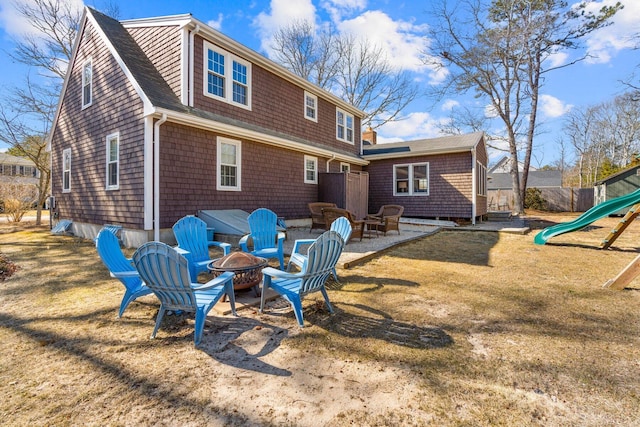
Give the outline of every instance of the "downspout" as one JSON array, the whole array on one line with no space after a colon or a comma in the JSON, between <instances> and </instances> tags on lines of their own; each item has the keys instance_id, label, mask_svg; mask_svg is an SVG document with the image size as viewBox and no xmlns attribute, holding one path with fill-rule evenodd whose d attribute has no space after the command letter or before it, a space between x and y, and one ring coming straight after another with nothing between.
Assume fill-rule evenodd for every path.
<instances>
[{"instance_id":1,"label":"downspout","mask_svg":"<svg viewBox=\"0 0 640 427\"><path fill-rule=\"evenodd\" d=\"M155 123L154 128L154 198L154 241L160 241L160 212L159 214L160 206L159 198L160 194L160 184L159 180L160 172L160 161L159 157L160 153L160 127L167 119L166 113L163 113L162 117Z\"/></svg>"},{"instance_id":2,"label":"downspout","mask_svg":"<svg viewBox=\"0 0 640 427\"><path fill-rule=\"evenodd\" d=\"M477 191L477 164L476 155L477 155L476 151L476 147L474 147L471 152L472 156L472 213L471 211L472 217L472 225L476 225L476 218L478 198Z\"/></svg>"},{"instance_id":3,"label":"downspout","mask_svg":"<svg viewBox=\"0 0 640 427\"><path fill-rule=\"evenodd\" d=\"M189 87L188 106L194 106L194 44L195 36L201 29L198 23L194 30L190 32L189 39L189 64L188 77L189 81L188 85Z\"/></svg>"},{"instance_id":4,"label":"downspout","mask_svg":"<svg viewBox=\"0 0 640 427\"><path fill-rule=\"evenodd\" d=\"M334 160L335 160L336 156L335 153L326 163L326 172L328 173L330 172L329 163Z\"/></svg>"}]
</instances>

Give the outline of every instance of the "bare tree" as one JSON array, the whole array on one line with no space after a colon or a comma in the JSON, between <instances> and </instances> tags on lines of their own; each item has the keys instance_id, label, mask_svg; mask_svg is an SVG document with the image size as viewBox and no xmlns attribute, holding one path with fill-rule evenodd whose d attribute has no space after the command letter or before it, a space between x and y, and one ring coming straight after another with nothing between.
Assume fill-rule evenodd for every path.
<instances>
[{"instance_id":1,"label":"bare tree","mask_svg":"<svg viewBox=\"0 0 640 427\"><path fill-rule=\"evenodd\" d=\"M607 24L610 17L622 7L620 3L610 7L605 7L597 14L588 12L583 3L576 8L569 8L564 0L465 0L451 5L445 0L441 0L432 11L436 23L430 30L431 50L424 53L424 62L434 66L448 67L450 72L448 80L440 89L440 95L474 91L477 97L487 100L496 117L502 122L511 160L511 174L516 214L522 211L528 173L536 130L539 90L543 83L542 74L560 67L549 66L549 58L562 50L579 48L578 39ZM521 183L518 169L520 145L525 148ZM582 57L563 66L567 66L586 58Z\"/></svg>"},{"instance_id":2,"label":"bare tree","mask_svg":"<svg viewBox=\"0 0 640 427\"><path fill-rule=\"evenodd\" d=\"M0 139L14 149L14 154L28 158L33 161L40 173L37 201L37 224L41 224L41 209L49 192L50 176L49 156L46 150L46 136L49 131L57 105L58 97L71 55L75 38L81 18L82 9L73 8L70 2L59 0L37 0L29 1L21 0L14 3L16 9L20 16L30 23L30 30L21 38L14 40L15 50L9 52L10 57L36 71L39 76L34 79L28 72L22 85L8 90L3 96L0 106Z\"/></svg>"},{"instance_id":3,"label":"bare tree","mask_svg":"<svg viewBox=\"0 0 640 427\"><path fill-rule=\"evenodd\" d=\"M274 52L273 59L294 73L335 94L366 113L362 125L377 128L388 122L399 120L403 109L420 93L408 73L394 69L381 48L373 45L367 40L348 34L337 34L332 27L323 27L317 31L309 21L296 21L282 28L275 33L272 48Z\"/></svg>"}]
</instances>

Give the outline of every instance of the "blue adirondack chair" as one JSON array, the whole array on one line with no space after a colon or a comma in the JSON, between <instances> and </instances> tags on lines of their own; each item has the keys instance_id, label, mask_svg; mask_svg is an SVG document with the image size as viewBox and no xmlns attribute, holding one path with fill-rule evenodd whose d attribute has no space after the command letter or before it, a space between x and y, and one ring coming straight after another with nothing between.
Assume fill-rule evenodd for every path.
<instances>
[{"instance_id":1,"label":"blue adirondack chair","mask_svg":"<svg viewBox=\"0 0 640 427\"><path fill-rule=\"evenodd\" d=\"M284 270L284 253L283 244L285 237L285 233L277 231L278 216L272 211L265 208L259 208L251 213L247 218L250 230L250 234L243 236L239 242L242 251L247 252L259 257L270 259L278 258L281 270ZM248 241L250 238L253 243L253 250L249 249Z\"/></svg>"},{"instance_id":2,"label":"blue adirondack chair","mask_svg":"<svg viewBox=\"0 0 640 427\"><path fill-rule=\"evenodd\" d=\"M318 237L314 243L309 247L307 254L308 258L301 272L297 273L284 272L270 267L263 269L263 290L261 296L260 313L264 310L265 296L269 288L273 289L292 305L298 323L300 327L304 326L302 307L302 297L307 294L318 291L322 293L329 311L333 314L333 309L330 303L325 287L325 282L335 267L344 247L344 241L336 231L329 230Z\"/></svg>"},{"instance_id":3,"label":"blue adirondack chair","mask_svg":"<svg viewBox=\"0 0 640 427\"><path fill-rule=\"evenodd\" d=\"M117 237L110 229L104 228L98 234L95 241L97 251L101 259L109 271L111 276L120 280L126 289L120 307L118 317L122 317L123 312L132 301L139 297L152 293L152 292L143 282L132 263L131 259L126 258L122 251Z\"/></svg>"},{"instance_id":4,"label":"blue adirondack chair","mask_svg":"<svg viewBox=\"0 0 640 427\"><path fill-rule=\"evenodd\" d=\"M307 260L307 255L303 251L305 247L311 244L316 240L312 239L297 239L294 243L293 249L287 267L287 271L290 271L292 264L298 266L301 270L304 269L304 265ZM340 217L331 224L330 229L337 232L341 236L345 242L348 242L351 235L352 229L350 223L346 217ZM332 274L336 282L340 282L339 281L335 267L333 268Z\"/></svg>"},{"instance_id":5,"label":"blue adirondack chair","mask_svg":"<svg viewBox=\"0 0 640 427\"><path fill-rule=\"evenodd\" d=\"M173 225L173 231L178 244L179 251L188 259L192 278L197 279L198 274L208 271L208 266L211 261L209 250L211 246L220 247L223 251L223 255L229 254L231 249L231 244L208 240L207 231L207 225L201 218L190 215L182 218Z\"/></svg>"},{"instance_id":6,"label":"blue adirondack chair","mask_svg":"<svg viewBox=\"0 0 640 427\"><path fill-rule=\"evenodd\" d=\"M196 346L200 343L207 314L219 299L226 294L229 299L233 315L236 316L232 272L226 272L204 284L196 283L190 274L189 261L175 249L161 242L146 242L137 249L133 256L134 265L141 277L158 298L161 303L156 322L151 338L155 338L156 334L166 310L182 311L195 313L195 321L194 342Z\"/></svg>"}]
</instances>

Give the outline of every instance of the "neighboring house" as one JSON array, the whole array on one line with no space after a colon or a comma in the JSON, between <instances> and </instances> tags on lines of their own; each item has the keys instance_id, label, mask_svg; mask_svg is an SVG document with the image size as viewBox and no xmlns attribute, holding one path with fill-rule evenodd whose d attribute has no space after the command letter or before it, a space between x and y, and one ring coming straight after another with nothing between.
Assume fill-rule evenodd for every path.
<instances>
[{"instance_id":1,"label":"neighboring house","mask_svg":"<svg viewBox=\"0 0 640 427\"><path fill-rule=\"evenodd\" d=\"M640 165L635 165L626 169L616 173L594 183L594 204L598 204L630 193L640 188ZM627 208L616 213L623 215L629 210Z\"/></svg>"},{"instance_id":2,"label":"neighboring house","mask_svg":"<svg viewBox=\"0 0 640 427\"><path fill-rule=\"evenodd\" d=\"M93 238L104 223L122 225L122 238L129 247L150 240L172 240L171 227L182 216L205 210L243 210L249 212L264 206L285 219L309 219L308 202L319 201L318 178L320 172L368 172L371 176L369 211L376 212L381 204L404 204L406 216L474 219L486 213L486 153L483 134L435 139L436 149L428 148L427 141L407 142L404 153L375 153L375 149L399 147L403 144L388 144L368 148L363 156L360 128L365 113L231 39L188 14L119 22L90 8L85 8L48 143L52 164L52 190L57 218L73 220L73 234Z\"/></svg>"},{"instance_id":3,"label":"neighboring house","mask_svg":"<svg viewBox=\"0 0 640 427\"><path fill-rule=\"evenodd\" d=\"M367 162L360 157L362 112L187 14L119 22L90 8L85 8L49 141L52 159L52 189L59 218L73 220L73 233L91 238L105 222L121 225L128 245L154 239L160 241L180 217L203 210L242 209L250 212L259 207L268 207L284 218L305 218L309 216L307 203L317 200L318 171L336 172L345 169L360 171Z\"/></svg>"},{"instance_id":4,"label":"neighboring house","mask_svg":"<svg viewBox=\"0 0 640 427\"><path fill-rule=\"evenodd\" d=\"M363 158L370 162L365 169L369 174L369 211L377 211L381 205L396 204L405 206L404 216L411 217L446 219L465 219L474 222L487 213L487 154L484 133L480 132L468 134L394 143L376 144L376 135L369 130L363 136L370 144L363 145Z\"/></svg>"},{"instance_id":5,"label":"neighboring house","mask_svg":"<svg viewBox=\"0 0 640 427\"><path fill-rule=\"evenodd\" d=\"M503 156L499 161L488 170L488 174L500 173L504 173L506 174L510 173L510 168L512 161L509 156ZM518 161L518 172L522 172L524 166L522 162ZM530 164L529 171L537 171L537 169Z\"/></svg>"},{"instance_id":6,"label":"neighboring house","mask_svg":"<svg viewBox=\"0 0 640 427\"><path fill-rule=\"evenodd\" d=\"M0 182L7 182L29 184L37 185L40 174L35 165L31 160L21 157L10 155L6 153L0 153Z\"/></svg>"}]
</instances>

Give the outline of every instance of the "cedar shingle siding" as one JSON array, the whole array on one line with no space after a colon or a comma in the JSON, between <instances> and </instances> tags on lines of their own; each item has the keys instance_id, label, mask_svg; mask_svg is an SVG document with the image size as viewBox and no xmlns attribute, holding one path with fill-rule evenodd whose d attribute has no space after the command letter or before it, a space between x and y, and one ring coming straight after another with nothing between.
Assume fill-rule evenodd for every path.
<instances>
[{"instance_id":1,"label":"cedar shingle siding","mask_svg":"<svg viewBox=\"0 0 640 427\"><path fill-rule=\"evenodd\" d=\"M181 34L177 26L165 26L161 27L130 28L128 31L163 77L177 96L181 97L181 66L180 62Z\"/></svg>"},{"instance_id":2,"label":"cedar shingle siding","mask_svg":"<svg viewBox=\"0 0 640 427\"><path fill-rule=\"evenodd\" d=\"M142 122L143 105L134 89L94 29L88 22L82 32L88 34L79 48L69 76L58 119L51 143L52 167L52 193L56 196L58 212L61 218L71 218L75 221L96 224L116 222L130 228L143 228L143 142L144 136ZM120 132L120 190L106 191L106 136L116 132ZM89 107L82 109L82 68L87 58L92 58L93 76L93 102ZM62 151L71 147L71 192L62 194Z\"/></svg>"},{"instance_id":3,"label":"cedar shingle siding","mask_svg":"<svg viewBox=\"0 0 640 427\"><path fill-rule=\"evenodd\" d=\"M434 218L438 217L449 218L471 218L472 192L471 153L456 153L439 155L394 159L376 160L371 162L366 169L369 173L370 184L369 191L369 210L374 213L384 204L399 204L405 207L404 216L413 217ZM394 183L393 178L393 165L429 162L429 196L393 196Z\"/></svg>"}]
</instances>

